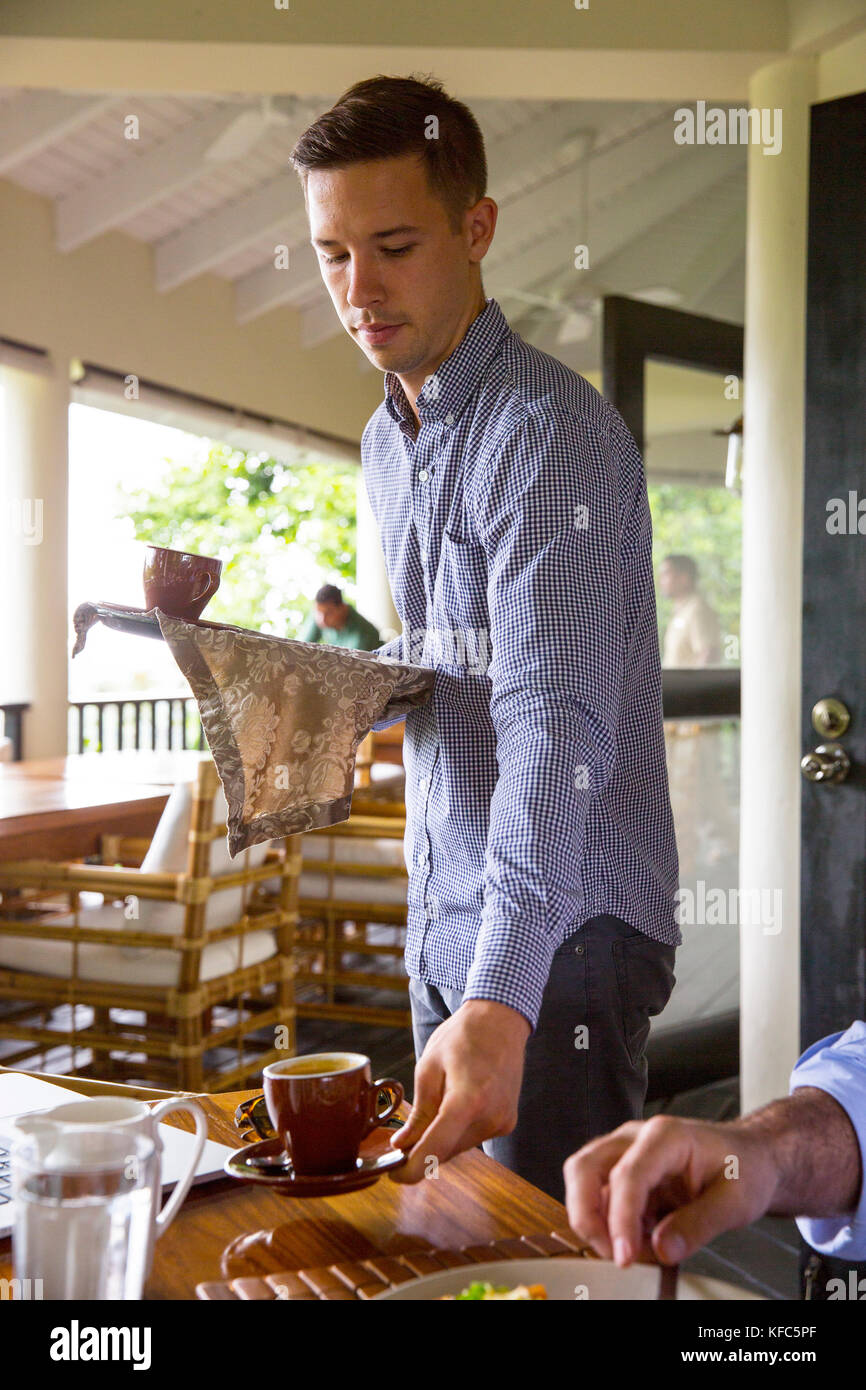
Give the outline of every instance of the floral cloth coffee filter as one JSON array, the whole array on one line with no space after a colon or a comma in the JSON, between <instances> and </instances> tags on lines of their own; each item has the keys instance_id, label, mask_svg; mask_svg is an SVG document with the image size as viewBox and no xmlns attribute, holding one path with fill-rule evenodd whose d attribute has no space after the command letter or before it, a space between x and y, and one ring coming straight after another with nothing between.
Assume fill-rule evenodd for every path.
<instances>
[{"instance_id":1,"label":"floral cloth coffee filter","mask_svg":"<svg viewBox=\"0 0 866 1390\"><path fill-rule=\"evenodd\" d=\"M187 621L154 609L147 613L115 605L84 603L74 613L76 640L73 657L83 649L89 629L99 621L112 628L163 636L192 690L228 805L228 844L231 855L260 842L338 823L349 817L357 746L376 723L402 717L431 698L435 671L352 649L295 641L223 624Z\"/></svg>"}]
</instances>

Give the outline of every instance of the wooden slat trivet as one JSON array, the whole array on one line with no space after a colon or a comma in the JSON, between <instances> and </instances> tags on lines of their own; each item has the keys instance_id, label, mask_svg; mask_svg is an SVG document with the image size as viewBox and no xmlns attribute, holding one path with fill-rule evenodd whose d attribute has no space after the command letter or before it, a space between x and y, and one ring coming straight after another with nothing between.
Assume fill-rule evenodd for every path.
<instances>
[{"instance_id":1,"label":"wooden slat trivet","mask_svg":"<svg viewBox=\"0 0 866 1390\"><path fill-rule=\"evenodd\" d=\"M397 1255L377 1255L367 1259L311 1269L273 1273L262 1277L239 1277L227 1282L203 1282L196 1287L196 1295L200 1300L285 1301L366 1301L387 1289L427 1274L496 1260L567 1256L594 1257L594 1253L569 1236L559 1232L542 1232L519 1237L504 1238L485 1244L472 1244L457 1250L440 1250L419 1239L415 1248Z\"/></svg>"}]
</instances>

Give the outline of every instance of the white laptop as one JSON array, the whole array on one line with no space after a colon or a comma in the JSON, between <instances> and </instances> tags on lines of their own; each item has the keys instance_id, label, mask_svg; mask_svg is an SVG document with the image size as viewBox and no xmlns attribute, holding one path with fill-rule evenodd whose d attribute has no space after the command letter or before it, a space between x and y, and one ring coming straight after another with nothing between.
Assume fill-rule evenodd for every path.
<instances>
[{"instance_id":1,"label":"white laptop","mask_svg":"<svg viewBox=\"0 0 866 1390\"><path fill-rule=\"evenodd\" d=\"M85 1098L77 1093L44 1080L13 1072L0 1073L0 1238L7 1236L13 1227L13 1205L10 1168L10 1127L19 1116ZM194 1135L161 1122L158 1126L163 1145L162 1166L163 1190L174 1185L187 1168ZM224 1161L232 1151L228 1146L207 1140L193 1180L197 1183L224 1176Z\"/></svg>"}]
</instances>

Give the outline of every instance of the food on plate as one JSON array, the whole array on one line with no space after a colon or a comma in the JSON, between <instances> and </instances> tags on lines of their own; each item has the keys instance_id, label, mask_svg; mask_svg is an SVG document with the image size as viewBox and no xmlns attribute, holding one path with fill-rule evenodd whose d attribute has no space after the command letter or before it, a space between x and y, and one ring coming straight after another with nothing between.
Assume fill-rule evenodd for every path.
<instances>
[{"instance_id":1,"label":"food on plate","mask_svg":"<svg viewBox=\"0 0 866 1390\"><path fill-rule=\"evenodd\" d=\"M497 1286L485 1281L475 1281L455 1295L444 1295L441 1301L530 1301L547 1300L546 1286L542 1284L526 1285L518 1285L512 1288L505 1286Z\"/></svg>"}]
</instances>

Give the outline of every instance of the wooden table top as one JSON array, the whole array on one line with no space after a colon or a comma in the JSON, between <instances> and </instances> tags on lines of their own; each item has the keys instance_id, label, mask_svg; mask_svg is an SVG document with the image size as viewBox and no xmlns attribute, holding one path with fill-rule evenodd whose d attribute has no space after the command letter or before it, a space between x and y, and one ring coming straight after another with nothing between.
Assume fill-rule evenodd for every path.
<instances>
[{"instance_id":1,"label":"wooden table top","mask_svg":"<svg viewBox=\"0 0 866 1390\"><path fill-rule=\"evenodd\" d=\"M282 1197L256 1186L227 1178L193 1187L176 1220L157 1245L152 1274L145 1291L146 1299L194 1299L198 1283L251 1277L399 1254L418 1248L420 1239L443 1251L526 1234L560 1231L572 1239L564 1207L476 1149L441 1167L438 1178L425 1180L414 1186L395 1184L386 1177L370 1188L340 1197L306 1200ZM256 1090L197 1098L208 1116L210 1138L235 1148L243 1145L232 1120L237 1105ZM11 1277L11 1252L9 1239L0 1243L0 1277ZM167 1121L192 1130L189 1118L180 1113Z\"/></svg>"},{"instance_id":2,"label":"wooden table top","mask_svg":"<svg viewBox=\"0 0 866 1390\"><path fill-rule=\"evenodd\" d=\"M171 787L181 781L194 781L198 764L210 758L209 751L185 750L127 750L120 752L78 754L0 764L0 862L37 858L58 860L76 858L99 852L101 835L150 836L154 832ZM372 787L362 790L362 798L389 794L384 783L374 778Z\"/></svg>"},{"instance_id":3,"label":"wooden table top","mask_svg":"<svg viewBox=\"0 0 866 1390\"><path fill-rule=\"evenodd\" d=\"M194 780L197 764L210 757L209 752L193 750L125 750L117 752L74 754L0 764L0 786L5 781L29 781L60 780L73 782L108 783L125 782L171 786L182 780Z\"/></svg>"},{"instance_id":4,"label":"wooden table top","mask_svg":"<svg viewBox=\"0 0 866 1390\"><path fill-rule=\"evenodd\" d=\"M171 779L150 779L140 774L148 770L142 767L137 776L124 775L116 768L82 770L71 758L0 765L0 861L40 858L58 859L79 857L99 851L102 834L152 835L167 801ZM88 760L98 764L102 754Z\"/></svg>"}]
</instances>

